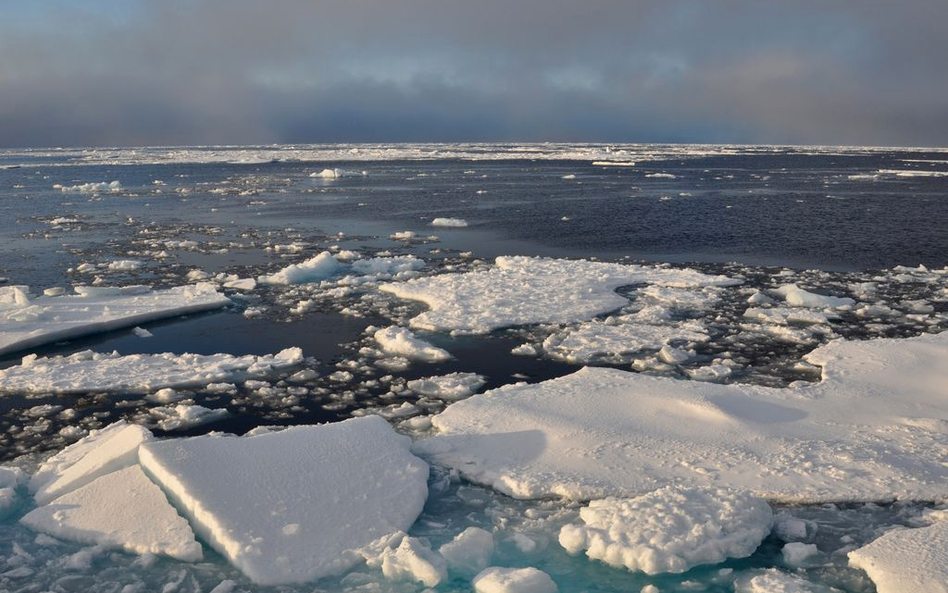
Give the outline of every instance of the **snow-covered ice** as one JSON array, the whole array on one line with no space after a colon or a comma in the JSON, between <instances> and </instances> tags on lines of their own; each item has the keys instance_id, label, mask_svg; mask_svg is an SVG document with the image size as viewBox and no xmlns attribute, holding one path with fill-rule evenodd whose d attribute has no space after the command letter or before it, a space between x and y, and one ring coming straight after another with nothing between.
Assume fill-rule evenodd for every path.
<instances>
[{"instance_id":1,"label":"snow-covered ice","mask_svg":"<svg viewBox=\"0 0 948 593\"><path fill-rule=\"evenodd\" d=\"M598 321L589 321L574 328L551 334L543 341L543 349L548 356L576 363L587 363L599 357L617 357L646 350L657 350L673 342L696 343L706 342L709 338L699 322L686 322L677 324L655 325L632 323L621 323L611 324Z\"/></svg>"},{"instance_id":2,"label":"snow-covered ice","mask_svg":"<svg viewBox=\"0 0 948 593\"><path fill-rule=\"evenodd\" d=\"M288 265L274 274L258 276L257 281L262 284L273 284L284 285L299 284L323 280L337 273L342 266L333 254L326 250L317 255L300 263Z\"/></svg>"},{"instance_id":3,"label":"snow-covered ice","mask_svg":"<svg viewBox=\"0 0 948 593\"><path fill-rule=\"evenodd\" d=\"M403 357L407 359L428 362L440 362L450 359L451 355L445 350L437 347L424 340L416 337L414 333L407 329L395 326L391 326L377 330L374 334L374 338L384 352L391 355Z\"/></svg>"},{"instance_id":4,"label":"snow-covered ice","mask_svg":"<svg viewBox=\"0 0 948 593\"><path fill-rule=\"evenodd\" d=\"M383 285L381 289L402 298L423 301L431 309L411 319L411 327L429 330L453 330L470 333L487 333L497 328L538 323L562 323L583 321L626 305L629 301L614 291L623 285L648 284L675 287L728 286L741 282L724 276L710 276L691 270L561 259L540 258L520 256L503 256L496 259L495 266L485 271L438 275Z\"/></svg>"},{"instance_id":5,"label":"snow-covered ice","mask_svg":"<svg viewBox=\"0 0 948 593\"><path fill-rule=\"evenodd\" d=\"M16 489L25 479L23 471L17 467L8 467L0 466L0 517L1 519L14 504L17 498L16 493Z\"/></svg>"},{"instance_id":6,"label":"snow-covered ice","mask_svg":"<svg viewBox=\"0 0 948 593\"><path fill-rule=\"evenodd\" d=\"M879 593L948 593L948 520L943 520L926 527L906 529L898 528L888 532L869 544L848 553L850 565L863 570L870 576Z\"/></svg>"},{"instance_id":7,"label":"snow-covered ice","mask_svg":"<svg viewBox=\"0 0 948 593\"><path fill-rule=\"evenodd\" d=\"M787 284L776 289L772 292L782 297L789 306L796 307L825 308L839 308L850 307L856 303L853 299L846 297L841 297L822 295L807 291L793 284Z\"/></svg>"},{"instance_id":8,"label":"snow-covered ice","mask_svg":"<svg viewBox=\"0 0 948 593\"><path fill-rule=\"evenodd\" d=\"M397 546L386 547L377 555L367 555L366 561L369 566L380 568L386 578L393 581L417 581L427 587L434 587L443 581L447 579L447 565L445 559L417 538L404 536Z\"/></svg>"},{"instance_id":9,"label":"snow-covered ice","mask_svg":"<svg viewBox=\"0 0 948 593\"><path fill-rule=\"evenodd\" d=\"M139 426L120 421L92 433L46 460L33 475L29 485L37 504L42 505L92 482L99 477L135 464L138 460L138 450L140 445L151 440L152 436L148 430Z\"/></svg>"},{"instance_id":10,"label":"snow-covered ice","mask_svg":"<svg viewBox=\"0 0 948 593\"><path fill-rule=\"evenodd\" d=\"M406 385L414 393L448 401L456 401L470 396L484 385L485 381L484 377L475 373L456 372L445 375L433 376L408 381Z\"/></svg>"},{"instance_id":11,"label":"snow-covered ice","mask_svg":"<svg viewBox=\"0 0 948 593\"><path fill-rule=\"evenodd\" d=\"M533 567L523 568L512 568L490 567L478 574L472 581L476 593L556 593L559 589L548 574Z\"/></svg>"},{"instance_id":12,"label":"snow-covered ice","mask_svg":"<svg viewBox=\"0 0 948 593\"><path fill-rule=\"evenodd\" d=\"M108 547L113 547L140 554L160 554L187 561L202 560L203 552L186 520L180 517L162 492L144 473L139 465L135 464L111 473L100 476L89 483L29 512L20 521L32 529L64 539Z\"/></svg>"},{"instance_id":13,"label":"snow-covered ice","mask_svg":"<svg viewBox=\"0 0 948 593\"><path fill-rule=\"evenodd\" d=\"M602 561L609 565L653 575L667 572L682 573L697 565L719 563L728 558L743 558L751 555L770 532L773 521L772 511L765 501L746 493L720 489L691 489L673 486L668 486L631 499L607 498L593 501L579 512L582 523L565 525L560 531L559 542L571 554L585 552L588 557Z\"/></svg>"},{"instance_id":14,"label":"snow-covered ice","mask_svg":"<svg viewBox=\"0 0 948 593\"><path fill-rule=\"evenodd\" d=\"M491 556L495 548L494 538L490 532L478 527L469 527L439 548L439 552L446 562L452 573L470 575L475 575L489 566Z\"/></svg>"},{"instance_id":15,"label":"snow-covered ice","mask_svg":"<svg viewBox=\"0 0 948 593\"><path fill-rule=\"evenodd\" d=\"M468 222L466 220L458 218L435 218L429 223L433 226L446 227L462 228L468 226Z\"/></svg>"},{"instance_id":16,"label":"snow-covered ice","mask_svg":"<svg viewBox=\"0 0 948 593\"><path fill-rule=\"evenodd\" d=\"M604 368L585 368L571 375L533 385L508 385L453 404L432 420L440 434L415 444L415 451L437 463L454 468L472 480L518 498L558 496L576 499L639 495L671 484L738 488L772 500L796 502L888 500L948 500L948 430L944 429L948 403L943 394L948 380L948 334L912 338L830 342L805 356L810 363L822 366L822 381L795 388L778 389L754 385L722 385L649 376Z\"/></svg>"},{"instance_id":17,"label":"snow-covered ice","mask_svg":"<svg viewBox=\"0 0 948 593\"><path fill-rule=\"evenodd\" d=\"M279 370L299 365L303 360L302 349L288 348L274 355L254 356L235 356L228 354L201 355L188 353L179 355L170 353L125 355L84 351L67 356L40 357L29 355L23 358L21 364L0 370L0 393L54 393L65 394L91 392L147 393L166 388L190 388L221 382L230 382L270 375Z\"/></svg>"},{"instance_id":18,"label":"snow-covered ice","mask_svg":"<svg viewBox=\"0 0 948 593\"><path fill-rule=\"evenodd\" d=\"M27 287L19 286L0 286L0 354L37 347L44 344L137 325L154 320L220 308L230 304L230 300L218 291L214 284L200 283L163 290L153 290L144 286L118 287L75 287L76 295L30 298Z\"/></svg>"},{"instance_id":19,"label":"snow-covered ice","mask_svg":"<svg viewBox=\"0 0 948 593\"><path fill-rule=\"evenodd\" d=\"M407 530L419 515L427 497L428 466L409 452L409 438L397 435L383 419L373 416L319 426L300 426L250 437L213 435L148 443L140 449L141 464L166 492L203 539L257 584L299 583L343 572L361 560L359 550L381 537Z\"/></svg>"},{"instance_id":20,"label":"snow-covered ice","mask_svg":"<svg viewBox=\"0 0 948 593\"><path fill-rule=\"evenodd\" d=\"M166 406L150 409L149 414L156 419L158 428L165 431L185 429L216 421L229 415L229 411L223 408L217 409L212 409L196 404L178 404L174 406Z\"/></svg>"}]
</instances>

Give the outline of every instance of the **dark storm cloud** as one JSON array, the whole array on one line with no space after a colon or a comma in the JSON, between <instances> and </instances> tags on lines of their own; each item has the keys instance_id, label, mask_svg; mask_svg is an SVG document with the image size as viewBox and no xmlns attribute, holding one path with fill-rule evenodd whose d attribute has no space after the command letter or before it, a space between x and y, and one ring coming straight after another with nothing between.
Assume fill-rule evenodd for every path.
<instances>
[{"instance_id":1,"label":"dark storm cloud","mask_svg":"<svg viewBox=\"0 0 948 593\"><path fill-rule=\"evenodd\" d=\"M902 3L862 0L776 2L725 0L669 2L526 0L517 1L387 0L306 1L192 0L38 0L27 9L0 7L0 146L14 146L418 140L560 140L831 143L948 145L948 40L941 29L948 20L948 4L942 0L912 0Z\"/></svg>"}]
</instances>

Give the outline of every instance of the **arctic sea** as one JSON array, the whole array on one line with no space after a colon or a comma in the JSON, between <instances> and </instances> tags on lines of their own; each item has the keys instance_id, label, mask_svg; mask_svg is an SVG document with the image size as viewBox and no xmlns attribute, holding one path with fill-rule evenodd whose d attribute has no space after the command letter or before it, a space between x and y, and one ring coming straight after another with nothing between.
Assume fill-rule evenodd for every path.
<instances>
[{"instance_id":1,"label":"arctic sea","mask_svg":"<svg viewBox=\"0 0 948 593\"><path fill-rule=\"evenodd\" d=\"M0 369L14 368L27 353L49 358L79 353L268 355L299 346L310 374L288 378L298 367L222 391L188 387L166 398L93 389L77 393L9 390L0 397L0 462L32 472L41 461L88 432L121 419L148 427L158 437L196 436L218 431L243 434L257 427L323 423L376 413L416 440L432 435L430 418L463 397L515 383L539 384L593 365L688 381L783 388L820 380L819 368L802 362L805 354L835 339L910 338L948 329L948 257L948 151L932 149L659 145L464 144L458 145L351 145L19 150L0 151L0 287L25 286L33 296L58 287L147 285L158 290L203 281L215 282L232 303L222 309L167 318L0 355ZM756 591L754 577L781 575L787 590L868 593L877 589L865 573L848 565L847 554L895 525L915 525L939 500L822 501L817 504L772 503L777 525L751 556L693 567L683 573L650 575L567 553L556 539L562 525L577 521L581 500L518 500L433 463L426 508L408 533L437 548L470 526L496 533L491 566L536 567L550 575L561 591ZM740 279L740 287L709 285L685 295L620 285L624 306L586 319L547 320L478 332L411 324L428 306L378 288L388 282L487 271L501 255L619 263ZM0 591L208 591L231 579L233 591L418 591L424 587L410 579L392 580L366 564L304 585L257 586L205 543L205 561L195 564L43 539L17 521L35 506L23 484L11 508L0 511ZM390 326L414 327L419 338L451 355L440 361L388 353L376 330ZM613 327L638 322L657 337L626 348L605 348L597 334L583 342L576 336L598 320ZM342 267L306 282L240 284L312 259L325 251ZM774 290L786 285L800 286L809 294L850 299L852 306L804 306L810 317L788 315ZM454 374L481 378L457 398L427 391L417 380ZM815 544L818 551L800 561L781 552L786 543ZM471 591L470 577L452 576L433 588L438 591ZM174 411L173 401L225 412L203 416ZM402 264L367 264L356 275L357 262L374 258ZM803 534L787 535L787 525L805 525Z\"/></svg>"}]
</instances>

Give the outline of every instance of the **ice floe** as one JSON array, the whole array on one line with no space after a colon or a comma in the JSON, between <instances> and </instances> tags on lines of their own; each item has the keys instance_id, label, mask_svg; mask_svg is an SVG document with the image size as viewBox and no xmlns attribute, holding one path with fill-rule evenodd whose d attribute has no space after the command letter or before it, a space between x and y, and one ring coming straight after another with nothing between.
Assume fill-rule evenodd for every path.
<instances>
[{"instance_id":1,"label":"ice floe","mask_svg":"<svg viewBox=\"0 0 948 593\"><path fill-rule=\"evenodd\" d=\"M95 287L79 286L75 288L76 295L30 297L26 286L0 286L0 354L31 348L44 344L137 325L149 321L220 308L230 304L230 300L218 291L214 284L200 283L163 290L153 290L144 286L118 287Z\"/></svg>"},{"instance_id":2,"label":"ice floe","mask_svg":"<svg viewBox=\"0 0 948 593\"><path fill-rule=\"evenodd\" d=\"M948 332L914 338L831 342L806 355L809 363L822 366L822 381L786 390L753 385L721 385L636 374L607 368L585 368L573 374L537 384L504 386L453 404L432 420L440 434L415 444L415 451L440 464L455 468L472 480L519 498L558 496L576 499L639 495L670 484L738 488L776 501L948 500L948 435L944 387L948 382Z\"/></svg>"},{"instance_id":3,"label":"ice floe","mask_svg":"<svg viewBox=\"0 0 948 593\"><path fill-rule=\"evenodd\" d=\"M425 377L420 379L410 380L406 383L408 389L417 394L448 401L456 401L470 396L484 385L485 381L484 377L475 373L454 372L446 375Z\"/></svg>"},{"instance_id":4,"label":"ice floe","mask_svg":"<svg viewBox=\"0 0 948 593\"><path fill-rule=\"evenodd\" d=\"M140 554L160 554L187 561L202 560L202 549L189 525L168 502L163 492L145 475L140 466L135 464L111 473L106 474L29 512L20 521L31 529L68 540L108 547L113 547Z\"/></svg>"},{"instance_id":5,"label":"ice floe","mask_svg":"<svg viewBox=\"0 0 948 593\"><path fill-rule=\"evenodd\" d=\"M57 393L64 394L90 392L148 393L167 388L185 388L205 386L211 383L240 381L252 377L263 377L282 369L299 365L303 360L302 349L288 348L274 355L253 356L235 356L228 354L201 355L188 353L179 355L171 353L122 355L116 352L100 353L87 350L66 356L40 357L29 355L23 358L21 364L0 370L0 393Z\"/></svg>"},{"instance_id":6,"label":"ice floe","mask_svg":"<svg viewBox=\"0 0 948 593\"><path fill-rule=\"evenodd\" d=\"M490 567L478 574L472 581L475 593L555 593L559 590L555 583L548 574L533 567L523 568L512 568Z\"/></svg>"},{"instance_id":7,"label":"ice floe","mask_svg":"<svg viewBox=\"0 0 948 593\"><path fill-rule=\"evenodd\" d=\"M906 529L898 528L888 532L869 544L848 553L850 565L865 571L873 581L879 593L948 593L948 520L943 520L926 527Z\"/></svg>"},{"instance_id":8,"label":"ice floe","mask_svg":"<svg viewBox=\"0 0 948 593\"><path fill-rule=\"evenodd\" d=\"M17 498L16 494L16 490L25 478L24 472L19 467L8 467L0 466L0 517L1 519L14 504Z\"/></svg>"},{"instance_id":9,"label":"ice floe","mask_svg":"<svg viewBox=\"0 0 948 593\"><path fill-rule=\"evenodd\" d=\"M425 362L441 362L451 358L450 352L435 346L426 341L416 337L414 333L407 329L395 326L375 330L374 337L383 351L387 354Z\"/></svg>"},{"instance_id":10,"label":"ice floe","mask_svg":"<svg viewBox=\"0 0 948 593\"><path fill-rule=\"evenodd\" d=\"M503 256L496 259L495 266L485 271L441 275L382 285L380 289L404 298L425 302L431 309L411 319L411 327L430 330L452 330L469 333L486 333L498 328L537 323L561 323L583 321L626 305L629 300L616 293L615 289L625 285L650 284L673 287L729 286L741 282L724 276L710 276L691 270L561 259L553 259L518 256Z\"/></svg>"},{"instance_id":11,"label":"ice floe","mask_svg":"<svg viewBox=\"0 0 948 593\"><path fill-rule=\"evenodd\" d=\"M697 565L719 563L728 558L743 558L751 555L770 532L773 521L772 510L765 501L746 493L719 489L691 489L673 486L666 487L631 499L608 498L594 501L580 511L581 524L566 525L560 531L559 542L571 554L581 553L610 565L653 575L667 572L682 573Z\"/></svg>"},{"instance_id":12,"label":"ice floe","mask_svg":"<svg viewBox=\"0 0 948 593\"><path fill-rule=\"evenodd\" d=\"M692 322L664 325L653 325L629 323L609 323L594 321L579 325L575 328L551 334L543 341L543 350L549 356L575 363L587 363L599 358L620 358L624 355L637 353L646 350L658 350L671 343L696 343L705 342L710 338L700 323Z\"/></svg>"},{"instance_id":13,"label":"ice floe","mask_svg":"<svg viewBox=\"0 0 948 593\"><path fill-rule=\"evenodd\" d=\"M435 218L429 223L433 226L444 227L451 227L458 228L467 227L468 223L466 220L458 218Z\"/></svg>"},{"instance_id":14,"label":"ice floe","mask_svg":"<svg viewBox=\"0 0 948 593\"><path fill-rule=\"evenodd\" d=\"M493 534L481 528L475 527L469 527L439 548L439 552L446 561L448 566L453 573L465 575L475 575L489 566L491 556L495 549Z\"/></svg>"},{"instance_id":15,"label":"ice floe","mask_svg":"<svg viewBox=\"0 0 948 593\"><path fill-rule=\"evenodd\" d=\"M447 565L445 559L420 540L413 537L403 536L397 546L384 547L382 551L376 555L364 552L367 564L372 567L380 568L386 578L393 581L416 581L428 587L434 587L443 581L447 579Z\"/></svg>"},{"instance_id":16,"label":"ice floe","mask_svg":"<svg viewBox=\"0 0 948 593\"><path fill-rule=\"evenodd\" d=\"M409 452L409 438L396 434L383 419L373 416L320 426L303 426L246 437L213 435L148 443L139 450L142 466L168 494L201 537L258 585L304 582L345 571L363 558L359 551L380 538L407 530L419 515L427 497L428 466Z\"/></svg>"},{"instance_id":17,"label":"ice floe","mask_svg":"<svg viewBox=\"0 0 948 593\"><path fill-rule=\"evenodd\" d=\"M256 279L260 284L280 284L285 285L306 283L326 279L340 270L340 263L331 252L325 251L298 264L292 264L271 275L262 275Z\"/></svg>"}]
</instances>

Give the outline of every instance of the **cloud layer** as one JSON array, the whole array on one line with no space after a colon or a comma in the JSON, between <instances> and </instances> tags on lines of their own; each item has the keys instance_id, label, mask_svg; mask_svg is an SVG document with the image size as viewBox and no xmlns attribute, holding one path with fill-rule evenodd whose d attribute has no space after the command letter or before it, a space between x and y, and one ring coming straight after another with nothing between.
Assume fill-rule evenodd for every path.
<instances>
[{"instance_id":1,"label":"cloud layer","mask_svg":"<svg viewBox=\"0 0 948 593\"><path fill-rule=\"evenodd\" d=\"M29 6L0 9L0 146L112 145L425 140L548 140L948 145L948 37L942 30L948 21L948 4L942 0L739 1L511 0L271 0L34 0Z\"/></svg>"}]
</instances>

